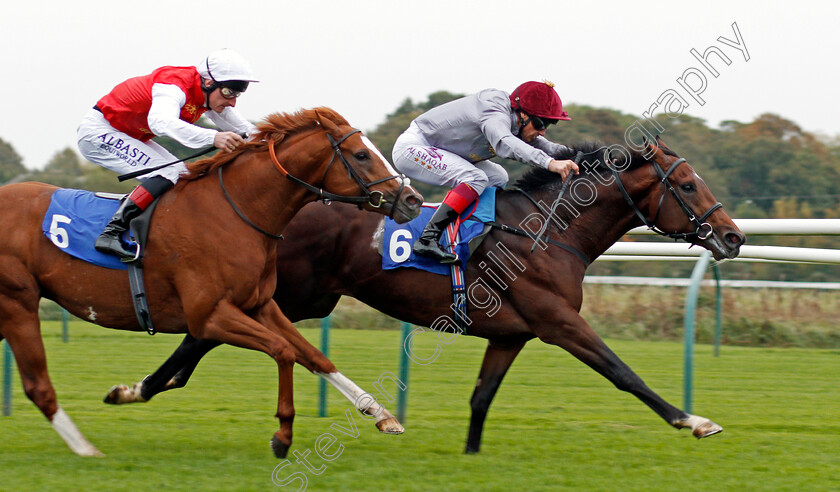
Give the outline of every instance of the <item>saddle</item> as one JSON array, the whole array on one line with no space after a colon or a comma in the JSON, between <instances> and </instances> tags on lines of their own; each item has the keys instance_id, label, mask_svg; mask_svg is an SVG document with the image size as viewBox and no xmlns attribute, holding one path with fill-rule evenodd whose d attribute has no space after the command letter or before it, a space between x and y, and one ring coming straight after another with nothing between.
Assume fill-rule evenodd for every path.
<instances>
[{"instance_id":1,"label":"saddle","mask_svg":"<svg viewBox=\"0 0 840 492\"><path fill-rule=\"evenodd\" d=\"M449 275L451 280L454 318L461 334L467 334L468 328L466 284L464 271L470 256L478 247L490 231L495 220L496 187L485 190L474 205L462 214L458 220L448 226L442 235L441 240L445 250L455 251L460 261L452 264L442 264L432 259L414 254L412 248L414 240L419 237L437 206L424 206L419 216L406 224L398 224L389 218L385 219L382 249L382 270L402 268L414 268L442 275Z\"/></svg>"},{"instance_id":2,"label":"saddle","mask_svg":"<svg viewBox=\"0 0 840 492\"><path fill-rule=\"evenodd\" d=\"M389 218L385 218L382 249L382 270L402 268L415 268L441 275L450 275L449 265L442 264L432 259L414 254L411 250L413 243L420 235L429 219L436 209L436 205L424 205L419 216L405 224L398 224ZM495 219L495 210L496 188L491 188L484 191L473 207L468 208L455 223L459 225L456 235L453 227L449 226L441 239L445 249L453 245L459 258L459 266L465 267L470 256L489 232Z\"/></svg>"},{"instance_id":3,"label":"saddle","mask_svg":"<svg viewBox=\"0 0 840 492\"><path fill-rule=\"evenodd\" d=\"M74 257L101 267L128 271L132 297L139 325L150 334L155 333L145 292L142 268L142 259L152 215L158 201L153 202L141 215L131 221L130 232L122 239L137 249L136 260L127 263L114 256L101 253L94 248L94 242L115 212L125 195L102 193L71 189L58 189L53 194L42 224L42 230L55 246Z\"/></svg>"}]
</instances>

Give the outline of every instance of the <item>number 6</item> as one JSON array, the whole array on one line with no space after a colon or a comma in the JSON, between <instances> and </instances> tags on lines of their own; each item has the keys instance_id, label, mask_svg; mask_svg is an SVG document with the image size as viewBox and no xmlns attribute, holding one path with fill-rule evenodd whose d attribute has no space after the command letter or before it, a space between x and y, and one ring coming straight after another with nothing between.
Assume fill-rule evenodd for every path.
<instances>
[{"instance_id":1,"label":"number 6","mask_svg":"<svg viewBox=\"0 0 840 492\"><path fill-rule=\"evenodd\" d=\"M402 263L409 259L411 252L411 232L407 230L397 230L392 234L389 246L389 254L392 260L396 263Z\"/></svg>"}]
</instances>

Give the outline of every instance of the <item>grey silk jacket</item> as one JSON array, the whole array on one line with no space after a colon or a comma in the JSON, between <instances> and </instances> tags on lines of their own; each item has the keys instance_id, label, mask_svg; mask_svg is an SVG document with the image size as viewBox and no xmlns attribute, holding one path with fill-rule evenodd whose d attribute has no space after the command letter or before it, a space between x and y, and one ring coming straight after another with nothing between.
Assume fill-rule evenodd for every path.
<instances>
[{"instance_id":1,"label":"grey silk jacket","mask_svg":"<svg viewBox=\"0 0 840 492\"><path fill-rule=\"evenodd\" d=\"M546 168L551 159L568 147L554 143L541 136L536 137L531 145L517 137L519 129L516 113L511 107L508 93L494 89L485 89L476 94L452 101L427 111L413 121L431 145L457 154L471 162L476 162L498 156Z\"/></svg>"}]
</instances>

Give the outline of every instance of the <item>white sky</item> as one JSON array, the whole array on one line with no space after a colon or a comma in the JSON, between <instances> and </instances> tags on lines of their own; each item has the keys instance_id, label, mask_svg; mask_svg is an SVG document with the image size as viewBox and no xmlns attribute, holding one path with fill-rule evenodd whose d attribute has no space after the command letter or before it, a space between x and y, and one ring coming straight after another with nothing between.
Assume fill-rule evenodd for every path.
<instances>
[{"instance_id":1,"label":"white sky","mask_svg":"<svg viewBox=\"0 0 840 492\"><path fill-rule=\"evenodd\" d=\"M93 1L30 1L4 1L0 13L0 44L2 51L0 138L12 144L28 168L41 168L57 150L75 146L75 129L85 111L118 82L165 65L194 65L215 48L233 48L249 59L261 83L252 85L236 106L247 119L258 120L270 113L319 106L331 106L362 130L372 130L407 97L420 102L437 89L470 94L489 86L510 91L523 80L553 80L564 102L612 108L639 116L670 88L687 96L676 80L689 68L702 68L689 50L718 46L733 62L728 66L713 57L719 78L708 77L703 106L691 99L685 113L705 119L712 127L727 119L747 121L764 112L776 112L807 130L832 136L840 135L840 118L836 115L840 68L838 59L840 4L830 1L606 1L514 0L440 1L295 0ZM720 36L736 40L731 23L736 22L751 59L717 41Z\"/></svg>"}]
</instances>

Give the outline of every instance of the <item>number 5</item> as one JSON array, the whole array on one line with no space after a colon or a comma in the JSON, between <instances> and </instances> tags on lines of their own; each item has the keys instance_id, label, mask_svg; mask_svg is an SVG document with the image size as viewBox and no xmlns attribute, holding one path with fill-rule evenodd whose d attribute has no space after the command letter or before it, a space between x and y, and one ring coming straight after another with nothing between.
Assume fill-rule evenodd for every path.
<instances>
[{"instance_id":1,"label":"number 5","mask_svg":"<svg viewBox=\"0 0 840 492\"><path fill-rule=\"evenodd\" d=\"M64 249L69 246L69 235L66 230L59 225L62 224L70 224L71 219L63 215L55 214L52 219L49 232L51 241L58 247Z\"/></svg>"}]
</instances>

